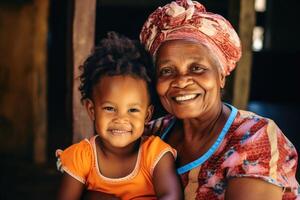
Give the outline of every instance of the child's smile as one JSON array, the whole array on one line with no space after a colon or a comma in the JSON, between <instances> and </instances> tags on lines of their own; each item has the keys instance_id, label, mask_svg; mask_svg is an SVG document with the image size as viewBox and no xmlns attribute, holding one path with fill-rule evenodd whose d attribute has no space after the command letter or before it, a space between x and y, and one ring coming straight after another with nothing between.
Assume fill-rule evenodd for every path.
<instances>
[{"instance_id":1,"label":"child's smile","mask_svg":"<svg viewBox=\"0 0 300 200\"><path fill-rule=\"evenodd\" d=\"M132 134L132 130L130 126L126 125L125 126L123 125L124 126L116 125L118 126L113 126L108 128L107 131L111 133L111 134L116 136L121 135Z\"/></svg>"}]
</instances>

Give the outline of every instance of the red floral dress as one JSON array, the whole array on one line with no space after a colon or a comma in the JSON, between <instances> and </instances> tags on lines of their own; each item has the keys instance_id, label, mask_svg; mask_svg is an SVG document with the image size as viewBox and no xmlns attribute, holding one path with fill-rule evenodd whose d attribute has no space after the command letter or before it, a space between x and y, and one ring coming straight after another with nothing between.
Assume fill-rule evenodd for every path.
<instances>
[{"instance_id":1,"label":"red floral dress","mask_svg":"<svg viewBox=\"0 0 300 200\"><path fill-rule=\"evenodd\" d=\"M231 113L217 140L212 146L204 155L192 162L178 168L177 170L181 177L184 186L185 200L195 199L200 200L215 200L224 199L228 179L236 177L248 177L260 179L283 188L284 191L283 200L299 199L298 190L299 185L295 177L297 165L298 156L295 148L273 121L250 112L238 110L232 106L228 105L231 109ZM169 115L153 121L149 124L149 130L164 139L177 120L174 116Z\"/></svg>"}]
</instances>

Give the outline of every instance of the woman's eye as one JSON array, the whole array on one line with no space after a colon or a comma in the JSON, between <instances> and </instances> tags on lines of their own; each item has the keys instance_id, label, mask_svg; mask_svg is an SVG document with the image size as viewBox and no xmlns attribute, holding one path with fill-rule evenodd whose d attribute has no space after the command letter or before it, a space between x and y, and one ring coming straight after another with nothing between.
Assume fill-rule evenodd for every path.
<instances>
[{"instance_id":1,"label":"woman's eye","mask_svg":"<svg viewBox=\"0 0 300 200\"><path fill-rule=\"evenodd\" d=\"M162 77L171 76L174 72L174 70L172 68L166 67L159 70L159 76Z\"/></svg>"},{"instance_id":2,"label":"woman's eye","mask_svg":"<svg viewBox=\"0 0 300 200\"><path fill-rule=\"evenodd\" d=\"M192 71L190 72L198 73L202 73L205 69L202 67L198 65L192 65L190 69Z\"/></svg>"},{"instance_id":3,"label":"woman's eye","mask_svg":"<svg viewBox=\"0 0 300 200\"><path fill-rule=\"evenodd\" d=\"M130 107L129 112L133 113L141 111L140 110L136 108L131 108Z\"/></svg>"},{"instance_id":4,"label":"woman's eye","mask_svg":"<svg viewBox=\"0 0 300 200\"><path fill-rule=\"evenodd\" d=\"M105 106L107 107L103 107L104 110L110 112L114 112L116 109L115 108L110 106Z\"/></svg>"}]
</instances>

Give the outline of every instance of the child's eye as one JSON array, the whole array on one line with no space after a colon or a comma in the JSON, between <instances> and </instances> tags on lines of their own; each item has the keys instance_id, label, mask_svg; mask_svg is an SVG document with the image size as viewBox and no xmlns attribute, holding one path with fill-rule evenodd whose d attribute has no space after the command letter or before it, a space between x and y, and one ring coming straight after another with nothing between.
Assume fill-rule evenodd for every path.
<instances>
[{"instance_id":1,"label":"child's eye","mask_svg":"<svg viewBox=\"0 0 300 200\"><path fill-rule=\"evenodd\" d=\"M130 108L128 111L132 113L139 112L140 112L140 110L136 108Z\"/></svg>"},{"instance_id":2,"label":"child's eye","mask_svg":"<svg viewBox=\"0 0 300 200\"><path fill-rule=\"evenodd\" d=\"M161 77L165 77L170 76L174 74L174 70L170 67L163 67L165 68L161 68L159 71L159 76Z\"/></svg>"},{"instance_id":3,"label":"child's eye","mask_svg":"<svg viewBox=\"0 0 300 200\"><path fill-rule=\"evenodd\" d=\"M110 106L107 106L103 107L103 110L110 112L115 112L116 110L114 107Z\"/></svg>"},{"instance_id":4,"label":"child's eye","mask_svg":"<svg viewBox=\"0 0 300 200\"><path fill-rule=\"evenodd\" d=\"M202 73L205 69L205 68L197 64L195 64L190 67L190 71L194 73Z\"/></svg>"}]
</instances>

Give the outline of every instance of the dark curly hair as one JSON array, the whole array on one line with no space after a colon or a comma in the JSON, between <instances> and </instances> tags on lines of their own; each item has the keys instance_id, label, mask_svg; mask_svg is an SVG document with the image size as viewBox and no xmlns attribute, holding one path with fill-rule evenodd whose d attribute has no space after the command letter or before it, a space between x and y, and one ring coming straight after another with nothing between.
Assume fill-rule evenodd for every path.
<instances>
[{"instance_id":1,"label":"dark curly hair","mask_svg":"<svg viewBox=\"0 0 300 200\"><path fill-rule=\"evenodd\" d=\"M148 87L148 91L150 95L150 100L152 99L153 91L153 87L151 83L151 79L153 78L154 70L151 57L146 51L143 47L138 41L132 40L115 32L108 32L107 37L101 40L99 45L95 47L91 55L88 57L80 68L82 71L80 78L81 83L79 89L81 93L81 101L82 101L88 98L91 99L93 87L98 83L101 77L105 76L128 75L145 80Z\"/></svg>"}]
</instances>

